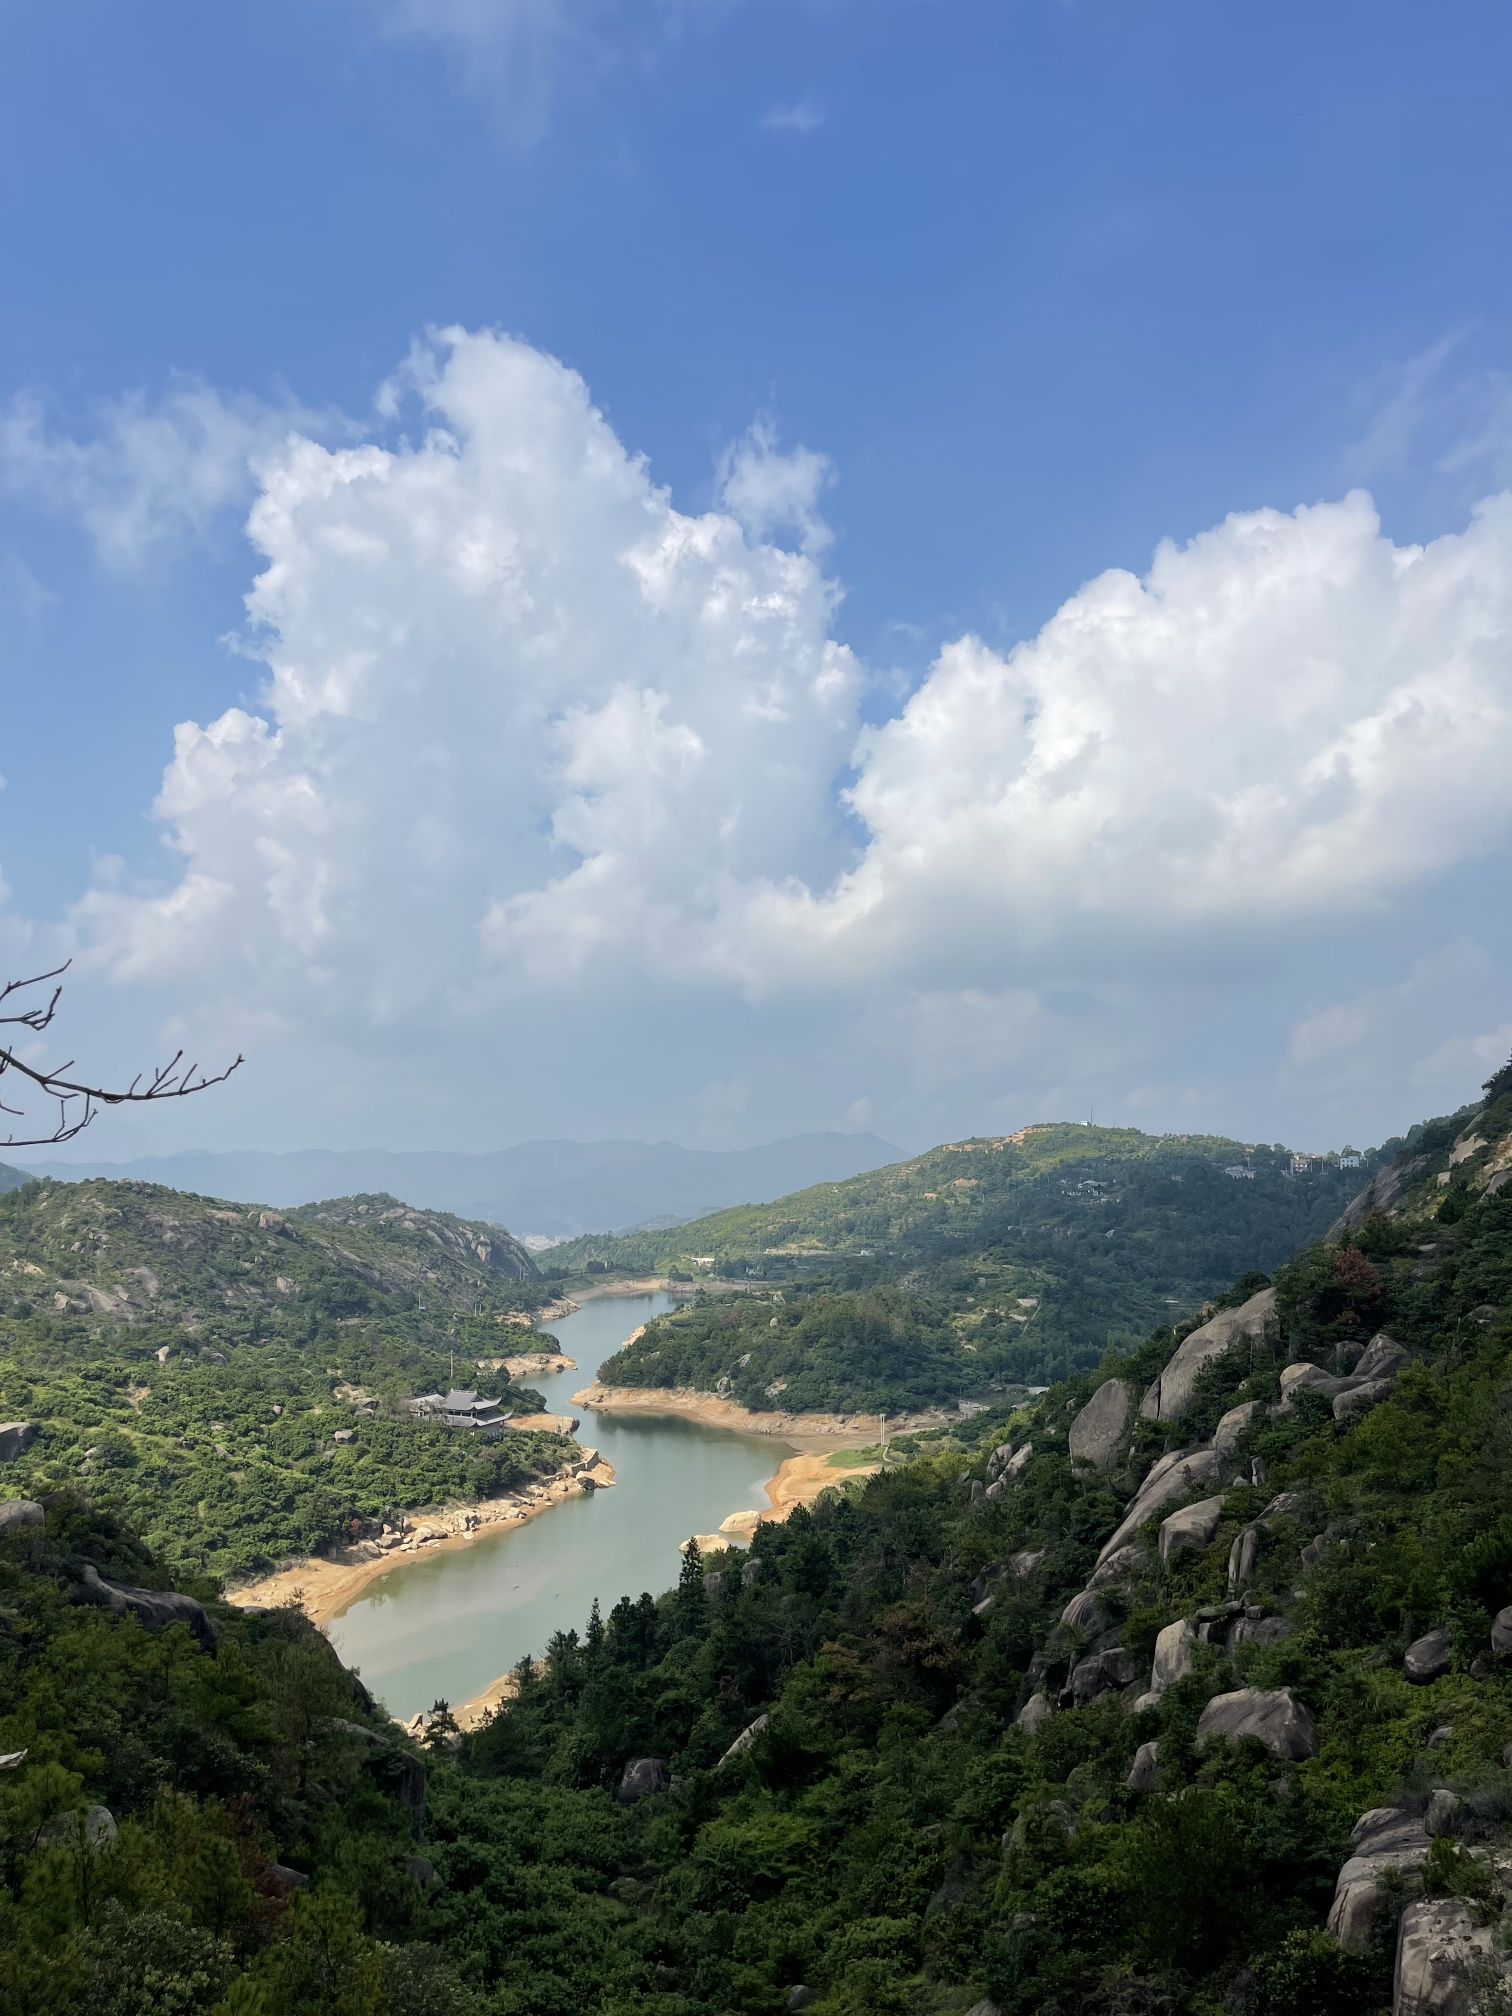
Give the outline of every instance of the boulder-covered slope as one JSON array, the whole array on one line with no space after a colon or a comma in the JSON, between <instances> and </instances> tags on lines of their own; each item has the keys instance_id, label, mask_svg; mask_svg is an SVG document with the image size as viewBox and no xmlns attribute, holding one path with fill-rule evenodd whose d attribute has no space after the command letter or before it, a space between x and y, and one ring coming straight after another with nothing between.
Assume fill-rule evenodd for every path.
<instances>
[{"instance_id":1,"label":"boulder-covered slope","mask_svg":"<svg viewBox=\"0 0 1512 2016\"><path fill-rule=\"evenodd\" d=\"M479 2016L574 2010L626 2016L1376 2016L1504 2008L1512 1888L1512 1186L1495 1183L1512 1133L1512 1082L1470 1120L1423 1130L1365 1211L1249 1288L1034 1398L898 1441L879 1473L757 1532L748 1555L687 1556L676 1591L624 1598L556 1636L491 1723L458 1740L438 1706L422 1760L283 1613L236 1622L199 1590L205 1628L160 1610L161 1562L59 1490L0 1522L0 1997L24 2014L161 2006L287 2016L341 2009Z\"/></svg>"}]
</instances>

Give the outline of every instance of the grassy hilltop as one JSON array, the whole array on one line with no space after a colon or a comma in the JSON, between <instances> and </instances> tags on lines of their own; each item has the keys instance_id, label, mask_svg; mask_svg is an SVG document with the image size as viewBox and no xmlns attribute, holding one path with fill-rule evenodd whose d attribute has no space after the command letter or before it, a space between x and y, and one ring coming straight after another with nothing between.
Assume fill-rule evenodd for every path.
<instances>
[{"instance_id":1,"label":"grassy hilltop","mask_svg":"<svg viewBox=\"0 0 1512 2016\"><path fill-rule=\"evenodd\" d=\"M295 1613L218 1620L218 1644L69 1602L87 1563L121 1582L165 1581L160 1563L104 1512L51 1493L41 1528L0 1542L0 1753L28 1752L0 1781L0 2002L24 2016L158 2010L224 2016L723 2016L961 2016L986 1996L1000 2016L1382 2016L1392 2006L1397 1914L1433 1907L1484 1938L1485 1980L1460 1982L1458 2007L1503 2008L1512 1810L1512 1660L1492 1622L1512 1600L1512 1069L1477 1116L1432 1125L1379 1165L1346 1222L1278 1267L1271 1319L1208 1362L1179 1421L1127 1420L1101 1471L1072 1463L1066 1428L1108 1377L1142 1389L1194 1328L1164 1326L1022 1408L991 1410L916 1441L869 1482L851 1481L736 1555L687 1561L677 1590L623 1600L557 1636L494 1722L457 1742L441 1717L424 1752L375 1712ZM1254 1404L1200 1483L1184 1550L1155 1545L1165 1501L1086 1604L1089 1576L1161 1458L1203 1446L1222 1414ZM1439 1787L1437 1834L1405 1872L1389 1875L1347 1947L1324 1927L1359 1816L1387 1806L1413 1831ZM1210 1703L1243 1687L1287 1695L1312 1737L1289 1752L1198 1730ZM1336 1413L1327 1379L1383 1327L1402 1349L1369 1408ZM1151 1699L1156 1636L1185 1619L1184 1658ZM66 1813L108 1804L118 1835L89 1851ZM1403 1669L1406 1647L1437 1627L1441 1648L1415 1684ZM1226 1603L1236 1539L1254 1536L1240 1602ZM616 1798L634 1759L645 1796Z\"/></svg>"},{"instance_id":2,"label":"grassy hilltop","mask_svg":"<svg viewBox=\"0 0 1512 2016\"><path fill-rule=\"evenodd\" d=\"M586 1239L552 1250L552 1270L585 1279L590 1269L738 1280L759 1291L737 1302L727 1296L661 1321L603 1371L610 1383L698 1387L720 1391L748 1406L891 1408L942 1404L1060 1377L1187 1314L1249 1272L1265 1275L1335 1220L1375 1165L1343 1169L1335 1157L1293 1174L1291 1151L1204 1136L1147 1136L1138 1131L1061 1124L946 1145L908 1162L763 1205L721 1212L672 1229L616 1239Z\"/></svg>"},{"instance_id":3,"label":"grassy hilltop","mask_svg":"<svg viewBox=\"0 0 1512 2016\"><path fill-rule=\"evenodd\" d=\"M510 1383L475 1373L473 1360L505 1349L506 1315L538 1308L548 1295L527 1254L506 1232L374 1197L344 1199L277 1213L135 1183L97 1181L29 1184L0 1194L0 1418L34 1423L39 1432L5 1474L7 1488L33 1495L77 1483L109 1498L175 1571L220 1576L261 1571L280 1558L310 1551L389 1511L495 1492L558 1466L566 1451L559 1437L511 1434L486 1446L401 1416L394 1401L448 1383L455 1351L460 1382L510 1398ZM356 1404L365 1394L379 1403L374 1414Z\"/></svg>"}]
</instances>

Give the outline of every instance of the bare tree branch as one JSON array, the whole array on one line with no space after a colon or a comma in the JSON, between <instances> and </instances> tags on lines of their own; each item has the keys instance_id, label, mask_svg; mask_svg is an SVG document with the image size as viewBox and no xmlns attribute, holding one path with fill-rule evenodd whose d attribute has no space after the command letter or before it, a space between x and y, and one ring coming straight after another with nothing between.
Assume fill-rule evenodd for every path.
<instances>
[{"instance_id":1,"label":"bare tree branch","mask_svg":"<svg viewBox=\"0 0 1512 2016\"><path fill-rule=\"evenodd\" d=\"M182 1049L167 1064L137 1076L122 1090L82 1082L65 1075L74 1069L74 1059L46 1071L26 1064L9 1044L0 1042L0 1080L10 1071L20 1075L34 1098L39 1095L58 1109L57 1124L49 1134L14 1133L0 1142L2 1148L56 1145L71 1140L92 1122L100 1108L129 1103L147 1103L189 1096L224 1082L245 1061L240 1054L228 1067L214 1074L206 1074L197 1063L185 1064ZM0 988L0 1026L20 1027L35 1033L48 1029L54 1017L63 987L57 983L46 1000L9 1013L3 1011L12 998L59 980L71 961L28 979L10 981ZM0 1097L0 1112L25 1121L27 1108L8 1104Z\"/></svg>"}]
</instances>

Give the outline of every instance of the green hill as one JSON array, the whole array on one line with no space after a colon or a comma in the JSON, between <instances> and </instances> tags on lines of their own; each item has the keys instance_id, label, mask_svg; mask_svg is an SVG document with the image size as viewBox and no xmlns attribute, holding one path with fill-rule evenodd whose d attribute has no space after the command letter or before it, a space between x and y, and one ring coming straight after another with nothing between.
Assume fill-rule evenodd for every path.
<instances>
[{"instance_id":1,"label":"green hill","mask_svg":"<svg viewBox=\"0 0 1512 2016\"><path fill-rule=\"evenodd\" d=\"M582 1276L604 1269L740 1282L747 1295L714 1297L658 1323L603 1370L607 1383L701 1387L752 1406L877 1408L946 1404L1063 1376L1186 1316L1248 1272L1269 1275L1289 1254L1327 1229L1370 1175L1377 1157L1350 1168L1322 1157L1297 1170L1291 1151L1202 1136L1147 1136L1136 1131L1058 1125L942 1146L914 1160L758 1207L722 1212L667 1231L574 1243L552 1252L553 1271Z\"/></svg>"},{"instance_id":2,"label":"green hill","mask_svg":"<svg viewBox=\"0 0 1512 2016\"><path fill-rule=\"evenodd\" d=\"M0 1414L35 1431L5 1477L10 1488L35 1495L86 1481L143 1532L160 1559L182 1573L256 1573L398 1510L496 1492L561 1463L560 1438L513 1434L487 1446L403 1416L394 1402L450 1382L454 1356L468 1367L465 1383L511 1400L509 1383L472 1372L473 1360L499 1352L504 1316L538 1308L547 1295L526 1252L500 1229L410 1209L385 1196L343 1199L279 1214L135 1182L30 1183L0 1195Z\"/></svg>"},{"instance_id":3,"label":"green hill","mask_svg":"<svg viewBox=\"0 0 1512 2016\"><path fill-rule=\"evenodd\" d=\"M1228 1330L1164 1329L1021 1409L990 1411L895 1449L886 1469L757 1534L750 1554L688 1560L677 1591L624 1600L556 1637L493 1722L457 1742L439 1716L426 1755L375 1711L295 1612L157 1628L100 1607L98 1579L163 1586L161 1565L110 1518L60 1491L1 1539L0 1777L0 2003L22 2016L158 2010L236 2016L786 2016L1385 2016L1505 2008L1512 1927L1512 1467L1512 1072L1478 1115L1417 1130L1328 1240L1307 1246ZM1095 1468L1072 1459L1084 1409L1158 1380L1164 1419L1116 1409ZM1350 1376L1356 1363L1388 1367L1366 1390Z\"/></svg>"}]
</instances>

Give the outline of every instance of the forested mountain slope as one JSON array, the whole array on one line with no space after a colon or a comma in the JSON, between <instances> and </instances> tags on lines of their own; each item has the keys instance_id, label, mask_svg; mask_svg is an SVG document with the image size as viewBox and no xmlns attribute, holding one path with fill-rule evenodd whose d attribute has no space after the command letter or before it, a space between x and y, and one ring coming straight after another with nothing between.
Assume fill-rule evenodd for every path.
<instances>
[{"instance_id":1,"label":"forested mountain slope","mask_svg":"<svg viewBox=\"0 0 1512 2016\"><path fill-rule=\"evenodd\" d=\"M1014 1382L1038 1384L1096 1362L1107 1347L1128 1348L1154 1328L1186 1315L1250 1271L1265 1275L1332 1223L1371 1173L1376 1157L1356 1169L1319 1157L1296 1169L1292 1152L1207 1137L1146 1136L1135 1131L1060 1125L943 1146L911 1162L799 1194L770 1207L720 1213L671 1232L615 1241L580 1241L551 1254L552 1269L670 1270L674 1275L759 1282L771 1306L700 1308L664 1320L603 1373L611 1384L702 1387L758 1408L772 1404L774 1386L786 1407L904 1408L981 1397Z\"/></svg>"},{"instance_id":2,"label":"forested mountain slope","mask_svg":"<svg viewBox=\"0 0 1512 2016\"><path fill-rule=\"evenodd\" d=\"M505 1316L539 1307L547 1295L526 1253L505 1232L373 1197L336 1200L280 1214L132 1182L33 1183L0 1196L0 1416L20 1426L21 1452L4 1473L13 1488L36 1494L86 1480L130 1518L165 1562L188 1573L255 1573L397 1511L456 1497L487 1496L558 1466L568 1452L558 1436L508 1435L490 1446L402 1416L396 1400L449 1383L455 1354L470 1384L532 1412L530 1396L511 1402L509 1383L471 1370L476 1358L500 1353Z\"/></svg>"},{"instance_id":3,"label":"forested mountain slope","mask_svg":"<svg viewBox=\"0 0 1512 2016\"><path fill-rule=\"evenodd\" d=\"M558 1638L495 1721L453 1748L439 1719L420 1819L411 1745L364 1706L289 1613L220 1622L219 1643L88 1606L89 1579L154 1580L152 1560L61 1493L0 1544L0 1749L28 1755L0 1780L0 1999L23 2016L122 2009L540 2016L784 2016L955 2016L980 2004L1010 2016L1385 2016L1504 2008L1512 1845L1512 1463L1512 1071L1471 1124L1425 1129L1341 1232L1279 1269L1275 1285L1198 1328L1165 1329L1015 1414L985 1414L898 1450L883 1473L757 1534L751 1555L689 1561L675 1593L624 1601Z\"/></svg>"}]
</instances>

